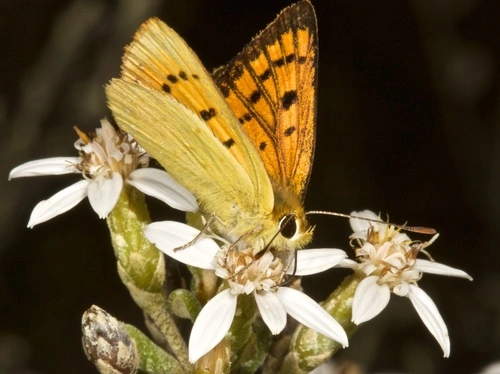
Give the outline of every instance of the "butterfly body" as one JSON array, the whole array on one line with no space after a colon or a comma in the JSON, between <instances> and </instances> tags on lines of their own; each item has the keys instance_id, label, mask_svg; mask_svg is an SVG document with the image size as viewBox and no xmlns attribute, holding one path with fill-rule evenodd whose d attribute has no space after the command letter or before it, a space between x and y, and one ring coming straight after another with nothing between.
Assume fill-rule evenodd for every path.
<instances>
[{"instance_id":1,"label":"butterfly body","mask_svg":"<svg viewBox=\"0 0 500 374\"><path fill-rule=\"evenodd\" d=\"M235 241L242 237L251 245L261 242L285 249L299 249L311 239L312 231L304 215L303 198L309 176L314 146L315 99L317 52L316 22L313 8L308 1L302 1L284 10L273 23L258 35L228 65L217 70L212 77L180 36L158 19L149 19L137 32L131 45L127 47L123 60L121 77L110 82L106 89L109 105L119 126L133 135L144 148L179 182L189 189L197 198L202 211L215 216L214 224L217 231ZM279 227L285 221L293 221L292 229L287 233Z\"/></svg>"}]
</instances>

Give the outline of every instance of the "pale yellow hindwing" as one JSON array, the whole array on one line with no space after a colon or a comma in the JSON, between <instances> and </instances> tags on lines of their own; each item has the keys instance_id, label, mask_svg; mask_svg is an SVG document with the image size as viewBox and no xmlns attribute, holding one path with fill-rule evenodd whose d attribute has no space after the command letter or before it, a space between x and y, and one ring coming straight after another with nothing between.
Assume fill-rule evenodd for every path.
<instances>
[{"instance_id":1,"label":"pale yellow hindwing","mask_svg":"<svg viewBox=\"0 0 500 374\"><path fill-rule=\"evenodd\" d=\"M121 128L132 134L145 149L164 166L169 173L195 195L205 211L213 213L230 226L237 221L241 228L235 227L235 234L244 234L247 229L252 229L269 215L273 208L274 201L271 183L259 154L242 129L237 119L210 76L197 57L178 34L158 19L153 18L147 21L137 32L131 45L127 47L123 60L121 79L113 79L106 88L106 94L114 117Z\"/></svg>"}]
</instances>

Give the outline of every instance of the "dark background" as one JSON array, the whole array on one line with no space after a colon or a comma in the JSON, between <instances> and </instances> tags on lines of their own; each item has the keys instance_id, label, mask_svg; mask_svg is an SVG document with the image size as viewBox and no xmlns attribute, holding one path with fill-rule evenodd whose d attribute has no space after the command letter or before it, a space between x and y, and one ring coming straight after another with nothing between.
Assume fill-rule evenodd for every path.
<instances>
[{"instance_id":1,"label":"dark background","mask_svg":"<svg viewBox=\"0 0 500 374\"><path fill-rule=\"evenodd\" d=\"M368 209L389 214L392 222L435 227L442 235L429 250L437 261L465 270L474 277L474 282L425 274L419 285L433 298L447 324L451 339L451 357L447 360L407 299L393 297L388 308L351 338L351 347L335 357L339 360L357 363L368 371L399 371L415 373L474 372L500 358L500 280L499 263L500 181L499 8L497 0L327 1L313 1L318 15L320 42L319 99L316 157L306 203L307 208L345 212ZM2 160L0 167L0 373L91 373L96 371L82 353L80 338L81 313L95 303L120 319L143 328L141 313L119 281L105 222L98 219L86 200L69 212L31 230L25 227L34 204L78 180L76 175L7 181L8 172L20 163L39 158L75 155L73 124L88 132L99 125L99 119L108 115L102 85L118 74L123 45L129 43L135 30L148 16L159 16L185 38L209 70L227 62L289 2L285 1L70 1L0 1L0 149ZM348 248L349 225L344 218L314 217L317 228L313 246ZM349 272L336 270L305 280L305 286L317 300L324 299ZM159 203L149 199L155 220L180 217Z\"/></svg>"}]
</instances>

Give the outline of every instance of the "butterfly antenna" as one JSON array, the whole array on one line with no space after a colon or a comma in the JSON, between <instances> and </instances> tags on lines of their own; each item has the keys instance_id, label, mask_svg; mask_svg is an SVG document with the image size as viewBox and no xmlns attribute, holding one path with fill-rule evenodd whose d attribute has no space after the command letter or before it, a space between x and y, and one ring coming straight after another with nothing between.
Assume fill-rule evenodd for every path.
<instances>
[{"instance_id":1,"label":"butterfly antenna","mask_svg":"<svg viewBox=\"0 0 500 374\"><path fill-rule=\"evenodd\" d=\"M346 218L350 218L363 220L386 225L388 224L406 231L428 235L433 235L437 233L436 229L426 227L401 225L385 222L381 220L372 219L364 217L362 217L346 214L334 212L324 211L310 211L305 213L308 215L316 214L321 215L328 215L341 217Z\"/></svg>"}]
</instances>

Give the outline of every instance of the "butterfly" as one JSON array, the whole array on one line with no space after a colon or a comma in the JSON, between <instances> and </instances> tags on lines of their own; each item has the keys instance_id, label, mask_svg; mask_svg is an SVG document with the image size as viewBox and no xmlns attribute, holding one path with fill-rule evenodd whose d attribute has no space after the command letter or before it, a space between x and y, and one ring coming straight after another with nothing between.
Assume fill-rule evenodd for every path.
<instances>
[{"instance_id":1,"label":"butterfly","mask_svg":"<svg viewBox=\"0 0 500 374\"><path fill-rule=\"evenodd\" d=\"M131 44L126 47L122 62L120 78L112 80L105 88L108 104L118 125L133 136L176 180L190 190L198 200L202 212L215 216L214 224L217 231L234 240L242 237L251 245L261 242L270 243L277 249L300 249L311 240L313 228L308 222L302 205L311 170L315 140L317 70L318 51L316 15L310 1L301 1L286 8L233 59L210 75L192 50L176 32L157 18L148 19L137 31Z\"/></svg>"}]
</instances>

